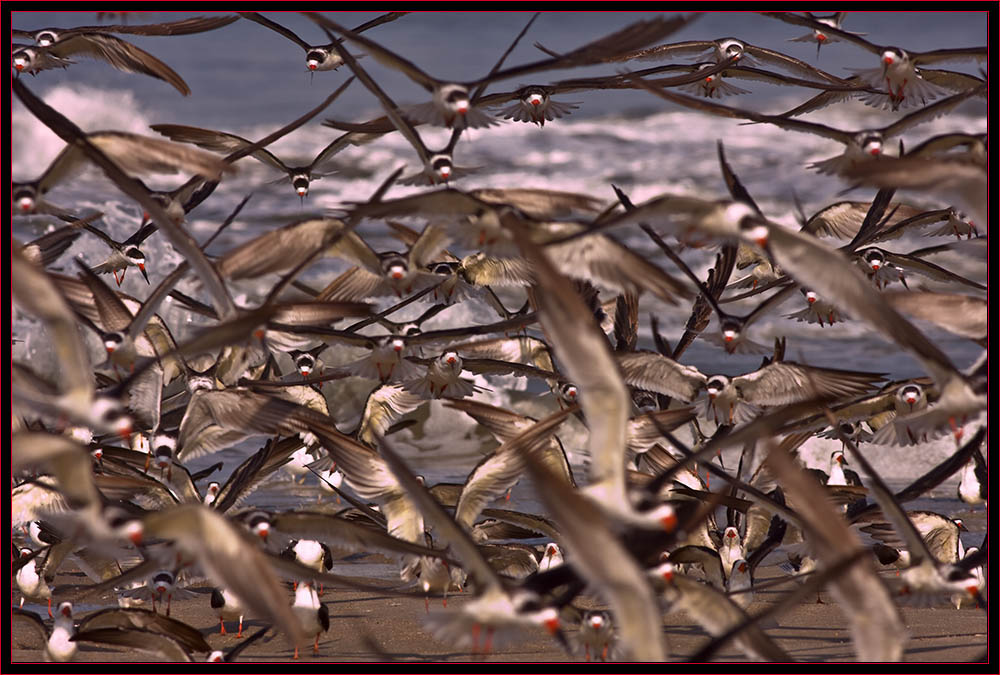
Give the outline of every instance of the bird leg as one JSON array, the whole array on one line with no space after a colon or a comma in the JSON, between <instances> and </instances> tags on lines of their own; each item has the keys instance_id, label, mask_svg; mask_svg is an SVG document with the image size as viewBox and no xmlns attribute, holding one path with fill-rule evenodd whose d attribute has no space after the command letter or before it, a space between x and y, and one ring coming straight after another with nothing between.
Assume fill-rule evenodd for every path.
<instances>
[{"instance_id":1,"label":"bird leg","mask_svg":"<svg viewBox=\"0 0 1000 675\"><path fill-rule=\"evenodd\" d=\"M220 616L220 635L224 635L227 634L224 623L224 621Z\"/></svg>"},{"instance_id":2,"label":"bird leg","mask_svg":"<svg viewBox=\"0 0 1000 675\"><path fill-rule=\"evenodd\" d=\"M293 659L297 661L299 657L298 652L298 647L296 644L294 651Z\"/></svg>"},{"instance_id":3,"label":"bird leg","mask_svg":"<svg viewBox=\"0 0 1000 675\"><path fill-rule=\"evenodd\" d=\"M318 632L315 638L313 652L314 656L319 654L318 641L319 637L319 633Z\"/></svg>"},{"instance_id":4,"label":"bird leg","mask_svg":"<svg viewBox=\"0 0 1000 675\"><path fill-rule=\"evenodd\" d=\"M601 654L601 661L606 662L607 660L609 645L608 643L605 643Z\"/></svg>"},{"instance_id":5,"label":"bird leg","mask_svg":"<svg viewBox=\"0 0 1000 675\"><path fill-rule=\"evenodd\" d=\"M243 615L240 615L239 620L239 625L237 637L240 638L242 637Z\"/></svg>"},{"instance_id":6,"label":"bird leg","mask_svg":"<svg viewBox=\"0 0 1000 675\"><path fill-rule=\"evenodd\" d=\"M166 616L169 617L171 612L171 607L172 593L168 593L168 599L166 612Z\"/></svg>"},{"instance_id":7,"label":"bird leg","mask_svg":"<svg viewBox=\"0 0 1000 675\"><path fill-rule=\"evenodd\" d=\"M50 618L54 618L51 609L52 600L50 596L47 601L47 605L48 617Z\"/></svg>"},{"instance_id":8,"label":"bird leg","mask_svg":"<svg viewBox=\"0 0 1000 675\"><path fill-rule=\"evenodd\" d=\"M589 643L585 643L585 658L586 662L590 662L591 660L590 651L590 647Z\"/></svg>"},{"instance_id":9,"label":"bird leg","mask_svg":"<svg viewBox=\"0 0 1000 675\"><path fill-rule=\"evenodd\" d=\"M964 428L956 424L956 420L954 416L949 418L949 424L954 433L956 443L959 442L964 432Z\"/></svg>"},{"instance_id":10,"label":"bird leg","mask_svg":"<svg viewBox=\"0 0 1000 675\"><path fill-rule=\"evenodd\" d=\"M472 625L472 629L473 643L471 653L474 655L478 652L478 643L480 631L480 625L477 623Z\"/></svg>"}]
</instances>

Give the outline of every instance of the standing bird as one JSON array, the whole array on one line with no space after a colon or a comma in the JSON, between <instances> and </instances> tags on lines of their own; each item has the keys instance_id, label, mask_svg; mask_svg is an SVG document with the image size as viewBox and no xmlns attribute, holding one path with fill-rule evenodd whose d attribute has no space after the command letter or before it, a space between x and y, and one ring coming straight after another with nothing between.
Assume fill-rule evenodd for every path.
<instances>
[{"instance_id":1,"label":"standing bird","mask_svg":"<svg viewBox=\"0 0 1000 675\"><path fill-rule=\"evenodd\" d=\"M586 661L591 661L591 648L593 648L594 658L600 657L600 661L607 661L614 637L614 630L609 611L590 610L584 613L580 625L579 639L584 645Z\"/></svg>"},{"instance_id":2,"label":"standing bird","mask_svg":"<svg viewBox=\"0 0 1000 675\"><path fill-rule=\"evenodd\" d=\"M227 589L223 588L221 591L216 587L212 592L210 602L211 606L219 617L220 621L220 635L226 634L226 629L224 624L225 620L234 620L238 618L239 622L237 637L242 637L243 619L246 611L244 607L236 597Z\"/></svg>"},{"instance_id":3,"label":"standing bird","mask_svg":"<svg viewBox=\"0 0 1000 675\"><path fill-rule=\"evenodd\" d=\"M972 460L966 464L962 471L962 476L957 491L959 497L964 502L971 505L984 504L988 501L988 467L981 451L978 447L973 454Z\"/></svg>"},{"instance_id":4,"label":"standing bird","mask_svg":"<svg viewBox=\"0 0 1000 675\"><path fill-rule=\"evenodd\" d=\"M23 608L24 600L40 601L44 598L47 602L49 619L53 617L51 608L52 600L52 592L38 566L38 557L29 561L18 569L15 578L15 582L22 595L19 606ZM25 548L20 551L21 558L30 556L34 553L31 549Z\"/></svg>"},{"instance_id":5,"label":"standing bird","mask_svg":"<svg viewBox=\"0 0 1000 675\"><path fill-rule=\"evenodd\" d=\"M293 613L303 626L304 635L315 635L313 654L319 654L318 642L320 633L329 631L330 617L328 608L321 603L312 582L303 582L297 587L295 599L292 609ZM296 644L293 658L298 659L300 653Z\"/></svg>"},{"instance_id":6,"label":"standing bird","mask_svg":"<svg viewBox=\"0 0 1000 675\"><path fill-rule=\"evenodd\" d=\"M58 612L54 620L52 632L48 632L40 617L35 613L17 609L12 610L12 619L26 621L33 625L46 641L44 656L45 662L67 662L73 659L77 650L77 644L74 640L76 632L72 611L72 603L64 602L59 605Z\"/></svg>"}]
</instances>

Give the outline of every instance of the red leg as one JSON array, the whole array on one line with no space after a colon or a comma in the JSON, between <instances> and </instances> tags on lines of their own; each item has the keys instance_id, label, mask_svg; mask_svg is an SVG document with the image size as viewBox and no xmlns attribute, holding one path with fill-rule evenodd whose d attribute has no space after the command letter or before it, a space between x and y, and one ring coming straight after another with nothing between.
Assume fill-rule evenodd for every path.
<instances>
[{"instance_id":1,"label":"red leg","mask_svg":"<svg viewBox=\"0 0 1000 675\"><path fill-rule=\"evenodd\" d=\"M239 625L237 637L239 638L242 637L243 616L241 615L239 619Z\"/></svg>"},{"instance_id":2,"label":"red leg","mask_svg":"<svg viewBox=\"0 0 1000 675\"><path fill-rule=\"evenodd\" d=\"M220 635L224 635L227 634L224 623L224 621L220 616Z\"/></svg>"},{"instance_id":3,"label":"red leg","mask_svg":"<svg viewBox=\"0 0 1000 675\"><path fill-rule=\"evenodd\" d=\"M478 650L478 643L480 630L480 626L478 623L473 625L472 630L473 637L472 654L475 655Z\"/></svg>"}]
</instances>

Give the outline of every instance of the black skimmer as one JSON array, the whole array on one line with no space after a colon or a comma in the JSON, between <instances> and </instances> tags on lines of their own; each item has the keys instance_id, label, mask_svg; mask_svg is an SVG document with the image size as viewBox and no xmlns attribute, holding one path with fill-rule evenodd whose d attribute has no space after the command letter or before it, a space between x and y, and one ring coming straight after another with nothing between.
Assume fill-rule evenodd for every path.
<instances>
[{"instance_id":1,"label":"black skimmer","mask_svg":"<svg viewBox=\"0 0 1000 675\"><path fill-rule=\"evenodd\" d=\"M293 613L303 626L304 635L315 635L313 650L314 656L319 654L318 640L321 632L328 632L330 625L330 617L329 610L325 604L321 603L312 582L303 582L298 585L294 603L291 608ZM294 659L299 659L298 646L297 642L294 651Z\"/></svg>"},{"instance_id":2,"label":"black skimmer","mask_svg":"<svg viewBox=\"0 0 1000 675\"><path fill-rule=\"evenodd\" d=\"M401 113L414 121L428 122L458 130L488 126L498 123L496 119L478 110L474 105L473 88L487 83L556 68L565 65L582 65L600 62L612 54L617 54L665 37L689 22L693 17L677 17L671 20L657 19L635 23L622 30L564 54L520 66L495 71L480 79L469 82L448 82L434 78L411 62L369 39L345 28L315 13L306 13L310 18L364 48L377 60L401 72L432 94L432 102L408 108ZM353 59L338 45L334 46L349 65ZM391 116L395 113L387 109Z\"/></svg>"},{"instance_id":3,"label":"black skimmer","mask_svg":"<svg viewBox=\"0 0 1000 675\"><path fill-rule=\"evenodd\" d=\"M337 70L344 62L333 48L333 42L325 45L310 45L289 29L266 18L257 12L239 12L240 16L263 26L281 35L300 46L306 53L306 68L311 72ZM381 15L352 29L354 33L359 33L395 20L410 12L390 12Z\"/></svg>"},{"instance_id":4,"label":"black skimmer","mask_svg":"<svg viewBox=\"0 0 1000 675\"><path fill-rule=\"evenodd\" d=\"M122 71L144 74L168 83L186 97L192 92L185 81L174 70L151 54L126 41L107 33L91 32L74 32L45 46L30 46L16 45L11 55L12 68L17 72L33 74L56 67L65 68L74 63L70 57L83 56L103 61Z\"/></svg>"},{"instance_id":5,"label":"black skimmer","mask_svg":"<svg viewBox=\"0 0 1000 675\"><path fill-rule=\"evenodd\" d=\"M43 600L47 600L47 609L49 617L53 616L51 607L52 603L52 592L44 576L44 569L46 560L33 559L29 560L18 569L15 578L16 585L21 594L19 607L23 607L25 599L35 602ZM26 558L34 553L31 549L25 548L20 550L20 557Z\"/></svg>"},{"instance_id":6,"label":"black skimmer","mask_svg":"<svg viewBox=\"0 0 1000 675\"><path fill-rule=\"evenodd\" d=\"M64 602L59 605L50 634L40 617L36 613L14 608L12 612L12 619L23 621L33 625L46 642L43 658L47 662L67 662L72 660L77 651L77 645L73 638L77 633L73 617L71 602Z\"/></svg>"},{"instance_id":7,"label":"black skimmer","mask_svg":"<svg viewBox=\"0 0 1000 675\"><path fill-rule=\"evenodd\" d=\"M787 130L818 135L845 144L844 154L809 165L822 173L843 175L852 179L851 171L881 157L889 139L916 125L947 113L978 92L971 90L951 96L919 109L883 127L853 131L845 131L821 124L760 113L710 102L651 86L642 79L636 78L647 90L662 98L692 109L721 116L773 124Z\"/></svg>"},{"instance_id":8,"label":"black skimmer","mask_svg":"<svg viewBox=\"0 0 1000 675\"><path fill-rule=\"evenodd\" d=\"M822 45L842 41L838 37L825 31L821 28L814 28L811 33L795 38L788 39L789 42L801 42L810 43L815 42L817 47L817 58L818 58ZM842 24L847 14L846 10L828 15L821 16L808 12L804 12L804 15L816 23L842 30ZM867 33L851 33L859 36L863 36Z\"/></svg>"},{"instance_id":9,"label":"black skimmer","mask_svg":"<svg viewBox=\"0 0 1000 675\"><path fill-rule=\"evenodd\" d=\"M246 610L235 596L227 589L220 590L216 588L212 590L210 605L220 618L220 634L226 634L225 624L225 620L239 620L237 638L242 637L243 622Z\"/></svg>"},{"instance_id":10,"label":"black skimmer","mask_svg":"<svg viewBox=\"0 0 1000 675\"><path fill-rule=\"evenodd\" d=\"M859 659L898 660L902 657L906 635L901 614L887 588L877 575L872 562L862 559L830 580L828 587L837 602L843 606L849 622L853 642ZM818 565L832 567L856 556L862 546L857 536L824 500L815 500L817 483L805 475L785 450L775 445L773 441L768 443L769 451L766 464L790 500L796 504L799 525L804 528L803 532ZM865 472L869 468L866 462L860 462ZM857 459L864 460L860 455L854 454Z\"/></svg>"},{"instance_id":11,"label":"black skimmer","mask_svg":"<svg viewBox=\"0 0 1000 675\"><path fill-rule=\"evenodd\" d=\"M356 135L344 134L327 145L307 165L289 165L264 147L254 150L250 155L259 161L285 174L298 196L303 199L308 195L310 183L333 173L329 163L335 155L350 145L359 143ZM189 143L211 151L228 154L257 146L253 142L233 134L185 125L157 124L149 127L176 142ZM341 92L354 80L351 78L336 91Z\"/></svg>"},{"instance_id":12,"label":"black skimmer","mask_svg":"<svg viewBox=\"0 0 1000 675\"><path fill-rule=\"evenodd\" d=\"M988 498L988 467L981 450L977 448L973 454L973 459L966 464L962 470L962 476L957 491L959 498L970 505L985 504Z\"/></svg>"},{"instance_id":13,"label":"black skimmer","mask_svg":"<svg viewBox=\"0 0 1000 675\"><path fill-rule=\"evenodd\" d=\"M961 520L953 520L935 513L922 511L905 512L897 499L861 452L848 440L843 439L847 449L869 477L869 488L899 540L905 545L908 556L907 564L901 575L903 584L900 594L922 596L946 593L966 593L987 609L980 593L982 589L981 580L970 572L971 564L962 566L963 550L960 533L965 527Z\"/></svg>"},{"instance_id":14,"label":"black skimmer","mask_svg":"<svg viewBox=\"0 0 1000 675\"><path fill-rule=\"evenodd\" d=\"M227 16L197 17L177 21L155 24L125 25L98 25L67 28L49 27L31 30L12 29L13 37L33 39L38 46L47 47L66 39L82 34L107 33L128 34L146 36L159 36L188 35L217 29L239 20L235 14Z\"/></svg>"},{"instance_id":15,"label":"black skimmer","mask_svg":"<svg viewBox=\"0 0 1000 675\"><path fill-rule=\"evenodd\" d=\"M477 596L462 604L457 611L430 615L429 619L434 633L441 639L448 639L461 646L469 644L471 638L473 650L477 651L480 634L486 632L483 654L488 653L495 639L499 640L498 632L508 629L544 626L553 635L559 634L559 614L555 607L546 607L537 593L521 586L510 587L504 583L480 552L471 538L443 509L384 440L380 446L385 465L384 470L392 473L400 487L409 497L422 514L421 521L426 517L439 536L447 541L469 575L476 580Z\"/></svg>"},{"instance_id":16,"label":"black skimmer","mask_svg":"<svg viewBox=\"0 0 1000 675\"><path fill-rule=\"evenodd\" d=\"M677 571L673 563L668 561L649 572L650 578L654 580L662 597L670 608L684 611L697 621L712 636L722 635L729 629L745 620L746 613L723 593L708 585L686 576ZM735 641L750 659L785 662L789 660L789 655L775 644L759 627L750 626Z\"/></svg>"},{"instance_id":17,"label":"black skimmer","mask_svg":"<svg viewBox=\"0 0 1000 675\"><path fill-rule=\"evenodd\" d=\"M869 104L894 110L904 107L920 105L944 93L943 88L928 81L921 75L922 66L957 60L985 60L987 56L987 47L943 49L922 52L908 51L898 47L873 44L857 34L845 31L836 26L817 22L814 18L785 12L764 12L763 14L783 21L821 31L825 35L853 43L878 56L881 63L881 67L855 71L858 77L875 87L885 86L889 93L871 97Z\"/></svg>"},{"instance_id":18,"label":"black skimmer","mask_svg":"<svg viewBox=\"0 0 1000 675\"><path fill-rule=\"evenodd\" d=\"M56 261L75 241L81 233L77 226L72 225L54 230L24 245L22 252L26 259L33 263L42 267L47 267ZM99 218L101 214L93 214L89 219ZM74 221L78 224L83 221Z\"/></svg>"},{"instance_id":19,"label":"black skimmer","mask_svg":"<svg viewBox=\"0 0 1000 675\"><path fill-rule=\"evenodd\" d=\"M581 617L578 640L583 644L586 661L591 661L591 650L593 650L593 659L607 662L614 652L614 628L610 612L599 610L587 610Z\"/></svg>"},{"instance_id":20,"label":"black skimmer","mask_svg":"<svg viewBox=\"0 0 1000 675\"><path fill-rule=\"evenodd\" d=\"M807 80L826 82L835 85L844 85L845 81L793 57L771 49L754 45L732 37L727 37L709 41L689 41L669 44L637 50L605 60L605 62L621 62L635 60L647 60L683 57L702 57L709 54L717 64L726 62L730 65L751 66L762 63L780 68Z\"/></svg>"}]
</instances>

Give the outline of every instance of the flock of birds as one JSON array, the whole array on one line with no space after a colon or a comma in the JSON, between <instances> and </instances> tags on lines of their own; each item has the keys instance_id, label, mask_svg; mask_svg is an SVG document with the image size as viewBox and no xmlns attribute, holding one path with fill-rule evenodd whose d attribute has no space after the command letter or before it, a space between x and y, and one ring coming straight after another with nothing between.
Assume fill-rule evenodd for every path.
<instances>
[{"instance_id":1,"label":"flock of birds","mask_svg":"<svg viewBox=\"0 0 1000 675\"><path fill-rule=\"evenodd\" d=\"M12 296L18 311L38 322L52 346L59 379L49 380L28 362L13 362L12 573L23 602L47 602L52 625L33 612L14 609L14 619L38 627L47 660L70 661L82 643L141 649L171 660L229 660L266 633L283 635L293 650L318 643L333 619L317 593L323 583L426 598L464 591L467 600L428 614L426 629L449 644L486 654L508 629L546 630L570 652L592 659L665 660L671 653L661 613L682 608L715 639L694 658L704 660L730 641L750 659L791 661L762 623L826 589L842 608L860 661L899 660L907 639L899 604L912 599L982 605L987 544L965 550L960 520L903 506L960 472L959 497L970 505L986 504L986 356L964 373L910 321L917 318L986 347L986 287L929 261L930 250L897 254L881 247L904 233L930 227L959 239L933 251L966 245L986 221L986 136L947 133L890 156L888 139L986 93L984 79L934 68L949 60L986 60L986 47L917 52L881 45L842 28L843 15L765 13L810 31L798 41L849 44L873 52L879 64L843 79L780 52L738 40L663 42L698 15L648 19L575 49L512 68L502 65L533 19L490 72L467 83L438 79L377 41L377 26L405 17L396 11L352 29L308 12L330 42L316 46L255 11L161 24L13 30L12 61L14 95L67 145L40 177L12 185L12 217L46 213L67 224L11 251ZM831 203L793 231L766 218L717 148L729 197L711 200L670 193L636 204L616 186L618 201L530 187L464 191L453 184L469 171L453 163L464 130L512 121L546 126L578 107L553 97L576 90L641 88L673 105L835 139L845 152L813 168L880 189L874 200ZM31 91L24 76L90 57L190 92L179 73L119 35L180 35L221 29L242 17L301 46L310 72L341 69L351 75L322 104L260 141L181 124L152 127L167 139L115 131L85 133ZM282 173L301 199L335 153L398 131L414 147L421 168L410 176L394 170L367 201L348 202L341 214L286 223L215 256L205 252L246 201L200 244L184 227L185 215L208 198L240 158L252 157ZM852 318L918 360L927 376L890 382L883 373L816 367L786 359L784 340L763 348L747 335L753 322L793 297L804 305L792 318L826 326ZM460 484L427 484L401 459L396 438L434 398L468 416L499 442ZM44 198L90 163L145 212L136 233L118 242L99 227L100 213L82 214ZM362 123L329 120L343 135L301 166L277 157L266 146L314 118L350 86L375 95L386 116ZM250 617L265 625L226 653L211 650L199 629L169 617L172 597L206 583L221 624ZM900 492L892 492L858 446L917 446L953 437L955 450L937 466ZM316 476L325 490L322 502L282 511L245 506L247 495L285 468ZM715 102L743 91L734 80L778 82L819 93L783 115L766 115ZM542 420L489 404L489 392L467 375L482 375L499 387L511 376L534 379L539 397L554 395L560 409ZM900 112L895 123L849 132L796 118L803 113L850 99ZM685 333L671 348L650 314L655 350L638 348L641 296L692 306ZM699 336L730 352L766 354L759 369L736 376L707 373L684 363L683 352ZM348 47L404 73L432 96L429 102L401 108L383 90ZM330 572L335 558L362 551L399 560L398 583L366 583ZM798 583L762 612L751 613L757 565L778 551ZM348 376L373 384L356 430L336 427L326 395ZM486 94L494 83L604 62L630 71ZM192 473L189 462L260 436L269 440L219 483L211 479L222 463ZM422 322L460 303L478 303L497 312L493 323L424 330ZM211 324L188 340L178 341L156 311L167 297ZM795 462L796 449L815 435L842 441L826 473ZM586 425L586 476L570 464L558 432L572 416ZM320 290L298 277L322 257L340 257L355 265ZM497 507L522 476L529 476L545 515ZM144 263L155 241L181 252L183 263L162 279L150 278ZM276 280L259 307L238 307L229 284L261 277ZM387 223L403 250L376 251L357 232L363 219ZM106 261L59 260L79 237L95 237L109 247ZM712 247L717 258L704 280L675 253L682 247ZM642 231L663 251L663 260L636 254L614 236ZM94 582L65 596L52 580L72 563ZM151 191L138 177L161 172L192 176L172 192ZM112 592L122 605L75 617L72 602ZM115 287L134 266L153 290L143 299ZM448 146L433 150L421 138L420 125L451 128ZM897 187L948 205L933 211L893 199ZM745 317L722 309L735 296L762 298ZM208 303L174 289L193 272ZM405 197L386 198L395 182L428 186ZM699 57L702 61L632 69L634 62ZM397 319L401 309L434 301L414 322ZM720 452L742 447L738 466L722 466ZM918 275L947 290L909 289ZM604 610L580 608L581 594L596 597ZM399 219L424 221L418 231Z\"/></svg>"}]
</instances>

